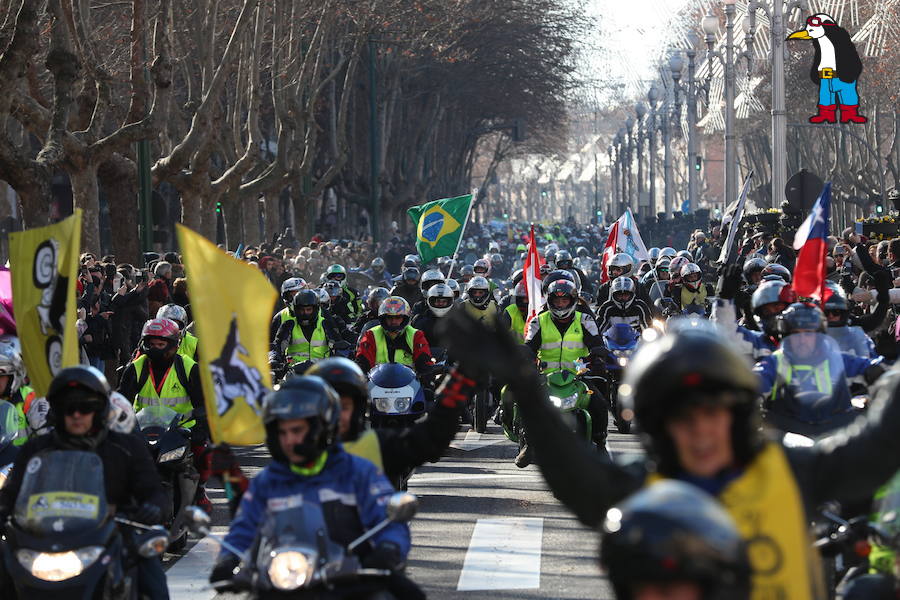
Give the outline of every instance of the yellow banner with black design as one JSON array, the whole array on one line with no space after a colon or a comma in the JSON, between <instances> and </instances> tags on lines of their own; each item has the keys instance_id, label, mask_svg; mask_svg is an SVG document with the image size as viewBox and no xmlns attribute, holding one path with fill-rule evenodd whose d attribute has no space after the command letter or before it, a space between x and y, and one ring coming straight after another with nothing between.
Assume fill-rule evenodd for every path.
<instances>
[{"instance_id":1,"label":"yellow banner with black design","mask_svg":"<svg viewBox=\"0 0 900 600\"><path fill-rule=\"evenodd\" d=\"M416 228L417 235L416 246L423 263L427 263L435 258L454 255L464 231L473 198L471 194L458 197L438 200L418 206L411 207L407 212Z\"/></svg>"},{"instance_id":2,"label":"yellow banner with black design","mask_svg":"<svg viewBox=\"0 0 900 600\"><path fill-rule=\"evenodd\" d=\"M177 224L178 239L184 262L199 351L199 368L211 436L214 443L227 443L233 445L252 445L264 442L265 433L261 418L263 398L273 386L268 363L269 323L278 294L266 277L257 269L225 252L198 233Z\"/></svg>"},{"instance_id":3,"label":"yellow banner with black design","mask_svg":"<svg viewBox=\"0 0 900 600\"><path fill-rule=\"evenodd\" d=\"M46 395L53 377L60 369L79 364L79 350L76 329L77 310L76 296L81 234L81 210L77 209L73 215L53 225L9 234L11 279L16 327L31 387L41 396Z\"/></svg>"}]
</instances>

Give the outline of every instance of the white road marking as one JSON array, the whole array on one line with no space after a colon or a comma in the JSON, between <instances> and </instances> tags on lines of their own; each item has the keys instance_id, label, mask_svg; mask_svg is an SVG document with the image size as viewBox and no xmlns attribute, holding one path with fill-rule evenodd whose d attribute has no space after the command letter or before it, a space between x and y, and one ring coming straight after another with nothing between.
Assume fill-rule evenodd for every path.
<instances>
[{"instance_id":1,"label":"white road marking","mask_svg":"<svg viewBox=\"0 0 900 600\"><path fill-rule=\"evenodd\" d=\"M483 474L456 474L436 477L416 476L410 479L410 485L426 485L434 483L441 483L462 481L483 480L508 479L515 480L544 480L539 472L531 472L525 471L520 474L499 474L495 473Z\"/></svg>"},{"instance_id":2,"label":"white road marking","mask_svg":"<svg viewBox=\"0 0 900 600\"><path fill-rule=\"evenodd\" d=\"M166 573L170 597L179 600L210 600L216 595L209 583L208 578L220 550L219 545L209 538L204 538L194 545L190 551L173 565ZM223 536L227 531L228 527L214 527L213 532Z\"/></svg>"},{"instance_id":3,"label":"white road marking","mask_svg":"<svg viewBox=\"0 0 900 600\"><path fill-rule=\"evenodd\" d=\"M543 529L543 518L500 518L496 519L479 519L476 523L465 558L463 568L458 581L457 591L487 590L536 589L540 588L541 552Z\"/></svg>"},{"instance_id":4,"label":"white road marking","mask_svg":"<svg viewBox=\"0 0 900 600\"><path fill-rule=\"evenodd\" d=\"M470 429L466 434L463 440L456 440L450 444L450 447L460 450L469 451L496 444L506 440L505 436L493 434L480 434Z\"/></svg>"}]
</instances>

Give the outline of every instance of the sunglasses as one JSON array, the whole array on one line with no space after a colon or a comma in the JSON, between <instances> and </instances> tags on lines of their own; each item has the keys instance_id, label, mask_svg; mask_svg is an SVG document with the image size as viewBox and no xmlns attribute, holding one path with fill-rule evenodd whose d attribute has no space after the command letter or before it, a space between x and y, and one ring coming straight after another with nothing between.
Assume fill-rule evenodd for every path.
<instances>
[{"instance_id":1,"label":"sunglasses","mask_svg":"<svg viewBox=\"0 0 900 600\"><path fill-rule=\"evenodd\" d=\"M102 404L100 401L92 399L80 400L72 401L66 404L64 412L65 416L73 416L76 412L84 415L98 412L102 409Z\"/></svg>"}]
</instances>

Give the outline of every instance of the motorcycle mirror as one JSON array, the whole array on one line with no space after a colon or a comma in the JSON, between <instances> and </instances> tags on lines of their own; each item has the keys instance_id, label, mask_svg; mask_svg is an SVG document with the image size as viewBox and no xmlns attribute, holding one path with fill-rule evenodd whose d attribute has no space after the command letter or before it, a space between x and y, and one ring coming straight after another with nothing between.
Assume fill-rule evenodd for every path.
<instances>
[{"instance_id":1,"label":"motorcycle mirror","mask_svg":"<svg viewBox=\"0 0 900 600\"><path fill-rule=\"evenodd\" d=\"M197 533L197 532L202 533L204 529L208 529L211 523L211 518L207 513L197 506L186 506L182 512L185 524L191 531Z\"/></svg>"},{"instance_id":2,"label":"motorcycle mirror","mask_svg":"<svg viewBox=\"0 0 900 600\"><path fill-rule=\"evenodd\" d=\"M409 522L415 515L418 508L418 500L416 496L412 494L404 492L399 492L392 495L389 500L386 510L389 520L396 522Z\"/></svg>"}]
</instances>

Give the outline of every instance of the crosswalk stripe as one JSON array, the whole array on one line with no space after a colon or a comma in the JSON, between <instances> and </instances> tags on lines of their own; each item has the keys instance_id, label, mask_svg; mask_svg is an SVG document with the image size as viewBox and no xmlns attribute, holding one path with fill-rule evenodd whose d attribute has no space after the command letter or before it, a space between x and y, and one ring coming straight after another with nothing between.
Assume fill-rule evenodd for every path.
<instances>
[{"instance_id":1,"label":"crosswalk stripe","mask_svg":"<svg viewBox=\"0 0 900 600\"><path fill-rule=\"evenodd\" d=\"M480 519L476 522L457 585L458 591L489 590L532 589L540 588L541 552L543 532L543 518L500 518L496 519Z\"/></svg>"}]
</instances>

